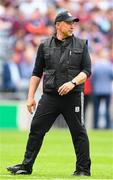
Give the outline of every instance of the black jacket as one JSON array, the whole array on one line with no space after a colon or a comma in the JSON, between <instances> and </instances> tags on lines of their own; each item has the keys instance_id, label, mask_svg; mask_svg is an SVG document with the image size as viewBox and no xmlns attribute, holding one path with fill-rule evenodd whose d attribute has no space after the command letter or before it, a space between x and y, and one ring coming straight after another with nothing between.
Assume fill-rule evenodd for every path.
<instances>
[{"instance_id":1,"label":"black jacket","mask_svg":"<svg viewBox=\"0 0 113 180\"><path fill-rule=\"evenodd\" d=\"M91 71L91 62L89 54L87 48L87 42L86 40L82 40L73 36L72 36L68 38L63 42L59 40L54 36L52 36L44 41L40 46L37 55L35 66L33 71L33 75L40 77L41 77L44 72L43 87L44 92L57 92L58 88L64 83L70 81L77 75L81 72L87 73L85 74L90 77ZM83 91L83 88L84 84L82 84L75 87L74 91Z\"/></svg>"}]
</instances>

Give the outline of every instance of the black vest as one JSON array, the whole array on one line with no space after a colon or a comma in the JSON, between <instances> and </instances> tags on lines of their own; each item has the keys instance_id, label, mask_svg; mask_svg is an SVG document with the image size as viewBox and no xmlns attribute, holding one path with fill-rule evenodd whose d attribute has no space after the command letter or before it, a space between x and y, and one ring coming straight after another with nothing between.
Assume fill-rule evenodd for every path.
<instances>
[{"instance_id":1,"label":"black vest","mask_svg":"<svg viewBox=\"0 0 113 180\"><path fill-rule=\"evenodd\" d=\"M49 38L44 42L44 53L45 65L43 83L43 91L46 92L57 92L59 87L63 84L67 82L72 80L74 77L80 73L82 69L81 65L83 53L84 46L86 42L86 40L82 40L73 36L65 41L62 47L58 47L55 42L55 37L53 36ZM83 84L76 86L76 88L72 90L74 91L83 91L83 88L84 84Z\"/></svg>"}]
</instances>

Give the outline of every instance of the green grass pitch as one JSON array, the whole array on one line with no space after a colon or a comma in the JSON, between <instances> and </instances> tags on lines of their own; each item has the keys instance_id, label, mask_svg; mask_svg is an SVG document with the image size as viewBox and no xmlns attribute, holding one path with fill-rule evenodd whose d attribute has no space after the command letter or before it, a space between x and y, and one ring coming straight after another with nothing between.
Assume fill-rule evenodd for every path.
<instances>
[{"instance_id":1,"label":"green grass pitch","mask_svg":"<svg viewBox=\"0 0 113 180\"><path fill-rule=\"evenodd\" d=\"M53 127L45 137L43 144L43 145L34 165L34 169L32 175L11 175L6 169L7 166L14 165L20 163L23 159L26 143L28 135L28 132L14 131L5 131L1 130L0 133L0 179L19 179L23 180L24 179L28 179L33 180L31 179L42 180L61 180L84 179L113 179L113 131L107 130L109 131L101 130L93 131L95 130L89 130L88 133L90 141L91 154L92 164L91 170L92 176L90 177L74 177L71 175L75 168L75 161L74 150L72 144L71 138L68 130L66 129L53 129Z\"/></svg>"}]
</instances>

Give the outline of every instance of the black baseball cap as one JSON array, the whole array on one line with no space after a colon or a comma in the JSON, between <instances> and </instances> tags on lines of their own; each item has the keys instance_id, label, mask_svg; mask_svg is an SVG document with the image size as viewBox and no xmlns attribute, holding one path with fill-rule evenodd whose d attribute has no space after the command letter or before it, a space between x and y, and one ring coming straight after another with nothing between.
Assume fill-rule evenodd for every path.
<instances>
[{"instance_id":1,"label":"black baseball cap","mask_svg":"<svg viewBox=\"0 0 113 180\"><path fill-rule=\"evenodd\" d=\"M58 22L62 22L60 21L71 22L79 22L79 18L73 17L71 13L67 11L62 11L64 12L61 12L56 16L55 21L55 25L57 21Z\"/></svg>"}]
</instances>

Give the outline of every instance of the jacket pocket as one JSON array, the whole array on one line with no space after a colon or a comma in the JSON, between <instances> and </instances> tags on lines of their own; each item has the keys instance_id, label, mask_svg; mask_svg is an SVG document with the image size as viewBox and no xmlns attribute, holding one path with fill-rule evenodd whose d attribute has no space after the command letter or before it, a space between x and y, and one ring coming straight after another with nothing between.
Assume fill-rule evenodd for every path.
<instances>
[{"instance_id":1,"label":"jacket pocket","mask_svg":"<svg viewBox=\"0 0 113 180\"><path fill-rule=\"evenodd\" d=\"M48 89L49 87L49 89L53 88L51 89L55 88L55 74L56 70L52 69L51 70L47 70L44 72L44 76L43 83L44 89Z\"/></svg>"},{"instance_id":2,"label":"jacket pocket","mask_svg":"<svg viewBox=\"0 0 113 180\"><path fill-rule=\"evenodd\" d=\"M69 57L70 61L70 65L79 66L80 66L82 60L83 50L84 49L72 49L74 50L70 50L70 59Z\"/></svg>"}]
</instances>

